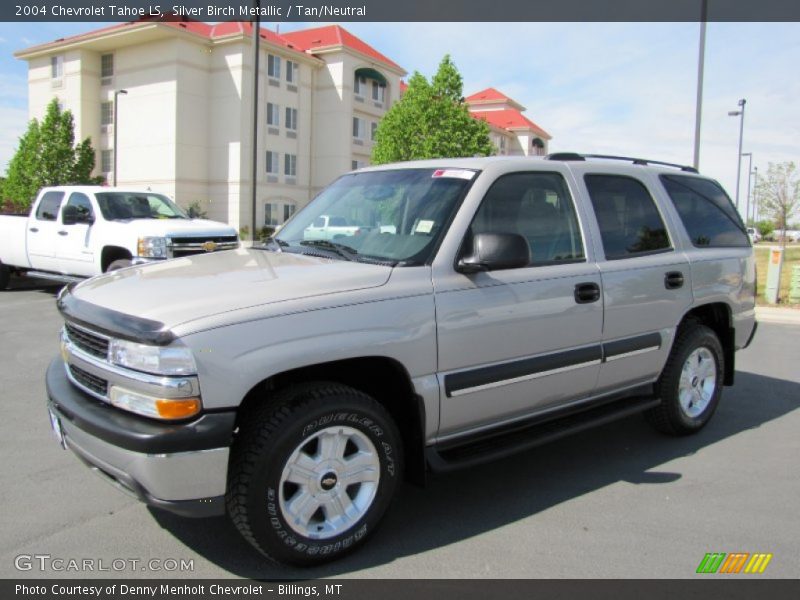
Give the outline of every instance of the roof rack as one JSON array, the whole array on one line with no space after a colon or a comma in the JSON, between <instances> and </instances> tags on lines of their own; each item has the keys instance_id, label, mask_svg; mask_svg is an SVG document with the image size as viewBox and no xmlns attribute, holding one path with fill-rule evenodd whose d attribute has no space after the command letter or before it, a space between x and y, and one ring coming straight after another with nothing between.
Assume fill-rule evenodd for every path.
<instances>
[{"instance_id":1,"label":"roof rack","mask_svg":"<svg viewBox=\"0 0 800 600\"><path fill-rule=\"evenodd\" d=\"M654 160L630 157L610 155L592 154L582 154L566 152L548 154L544 157L546 160L569 161L584 161L588 158L626 161L634 164L643 166L652 165L664 166L676 168L686 172L699 173L695 167Z\"/></svg>"}]
</instances>

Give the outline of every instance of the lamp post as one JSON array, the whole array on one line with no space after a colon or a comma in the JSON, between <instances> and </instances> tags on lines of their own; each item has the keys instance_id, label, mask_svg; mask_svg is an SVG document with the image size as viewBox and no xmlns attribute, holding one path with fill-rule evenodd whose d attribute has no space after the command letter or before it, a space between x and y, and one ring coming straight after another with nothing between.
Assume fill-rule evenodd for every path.
<instances>
[{"instance_id":1,"label":"lamp post","mask_svg":"<svg viewBox=\"0 0 800 600\"><path fill-rule=\"evenodd\" d=\"M746 192L745 209L744 218L746 227L749 216L751 183L752 169L752 152L747 153L742 153L741 156L749 158L748 169L748 182Z\"/></svg>"},{"instance_id":2,"label":"lamp post","mask_svg":"<svg viewBox=\"0 0 800 600\"><path fill-rule=\"evenodd\" d=\"M696 106L695 125L693 167L699 170L700 142L703 91L704 65L707 11L707 0L702 0L701 10L698 67L697 72L698 74L696 96Z\"/></svg>"},{"instance_id":3,"label":"lamp post","mask_svg":"<svg viewBox=\"0 0 800 600\"><path fill-rule=\"evenodd\" d=\"M114 91L113 118L113 182L116 187L118 183L117 178L118 141L118 97L120 94L127 95L127 90L122 89Z\"/></svg>"},{"instance_id":4,"label":"lamp post","mask_svg":"<svg viewBox=\"0 0 800 600\"><path fill-rule=\"evenodd\" d=\"M755 186L753 190L753 222L756 223L758 218L757 207L757 196L758 174L758 170L757 165L754 169L753 175L755 180Z\"/></svg>"},{"instance_id":5,"label":"lamp post","mask_svg":"<svg viewBox=\"0 0 800 600\"><path fill-rule=\"evenodd\" d=\"M740 187L741 165L742 148L743 138L743 128L745 111L746 99L739 99L738 105L740 110L727 112L729 116L740 116L740 123L739 144L738 149L737 172L735 204L738 211L739 205L739 193Z\"/></svg>"}]
</instances>

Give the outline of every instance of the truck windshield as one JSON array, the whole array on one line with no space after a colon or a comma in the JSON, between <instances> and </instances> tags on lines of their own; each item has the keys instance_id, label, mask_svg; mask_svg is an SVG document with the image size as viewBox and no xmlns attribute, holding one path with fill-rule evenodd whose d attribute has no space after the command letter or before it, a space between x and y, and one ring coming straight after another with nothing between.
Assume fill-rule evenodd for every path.
<instances>
[{"instance_id":1,"label":"truck windshield","mask_svg":"<svg viewBox=\"0 0 800 600\"><path fill-rule=\"evenodd\" d=\"M274 238L283 251L316 253L321 250L347 259L409 264L423 264L430 258L462 198L477 173L473 171L461 169L402 169L347 174L320 193L309 205L292 217ZM344 252L333 252L337 247Z\"/></svg>"},{"instance_id":2,"label":"truck windshield","mask_svg":"<svg viewBox=\"0 0 800 600\"><path fill-rule=\"evenodd\" d=\"M153 219L189 219L188 215L167 197L159 194L144 192L102 192L96 194L101 213L106 220Z\"/></svg>"}]
</instances>

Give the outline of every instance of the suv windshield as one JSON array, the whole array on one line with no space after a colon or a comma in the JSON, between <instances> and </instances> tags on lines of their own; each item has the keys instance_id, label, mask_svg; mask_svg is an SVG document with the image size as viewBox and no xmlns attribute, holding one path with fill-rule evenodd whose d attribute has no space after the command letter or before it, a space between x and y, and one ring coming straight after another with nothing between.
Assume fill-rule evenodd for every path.
<instances>
[{"instance_id":1,"label":"suv windshield","mask_svg":"<svg viewBox=\"0 0 800 600\"><path fill-rule=\"evenodd\" d=\"M461 199L476 175L475 171L460 169L404 169L398 170L354 173L343 176L323 191L305 208L287 222L275 239L284 251L316 253L320 250L342 259L411 264L423 264L430 258Z\"/></svg>"},{"instance_id":2,"label":"suv windshield","mask_svg":"<svg viewBox=\"0 0 800 600\"><path fill-rule=\"evenodd\" d=\"M167 197L159 194L144 192L102 192L96 194L101 213L106 220L149 219L189 219L188 215Z\"/></svg>"}]
</instances>

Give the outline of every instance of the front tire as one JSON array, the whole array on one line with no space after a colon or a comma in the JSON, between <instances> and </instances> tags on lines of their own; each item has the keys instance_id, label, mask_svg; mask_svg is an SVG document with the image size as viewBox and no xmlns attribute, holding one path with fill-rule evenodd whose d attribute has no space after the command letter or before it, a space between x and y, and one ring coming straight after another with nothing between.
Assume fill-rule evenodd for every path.
<instances>
[{"instance_id":1,"label":"front tire","mask_svg":"<svg viewBox=\"0 0 800 600\"><path fill-rule=\"evenodd\" d=\"M0 291L6 290L9 285L11 277L11 272L9 267L0 262Z\"/></svg>"},{"instance_id":2,"label":"front tire","mask_svg":"<svg viewBox=\"0 0 800 600\"><path fill-rule=\"evenodd\" d=\"M678 436L696 433L708 423L716 409L722 393L724 369L724 353L719 339L714 331L706 326L690 322L685 328L680 329L666 365L656 385L655 394L663 400L661 404L645 413L646 418L654 428L663 433Z\"/></svg>"},{"instance_id":3,"label":"front tire","mask_svg":"<svg viewBox=\"0 0 800 600\"><path fill-rule=\"evenodd\" d=\"M275 400L252 411L242 423L239 436L233 446L226 503L229 515L241 534L258 550L272 560L299 565L311 565L335 560L361 545L373 533L391 501L401 474L401 445L396 426L383 406L364 393L340 384L323 383L296 386L281 392Z\"/></svg>"}]
</instances>

